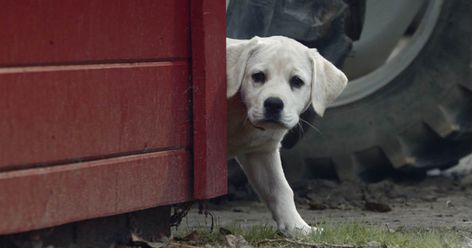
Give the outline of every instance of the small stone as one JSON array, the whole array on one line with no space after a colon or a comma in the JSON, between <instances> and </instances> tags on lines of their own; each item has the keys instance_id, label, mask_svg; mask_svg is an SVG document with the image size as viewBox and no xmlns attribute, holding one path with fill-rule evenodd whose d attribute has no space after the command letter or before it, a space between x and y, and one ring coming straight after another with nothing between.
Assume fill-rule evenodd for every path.
<instances>
[{"instance_id":1,"label":"small stone","mask_svg":"<svg viewBox=\"0 0 472 248\"><path fill-rule=\"evenodd\" d=\"M224 237L225 243L225 247L232 248L249 248L251 247L247 241L240 235L235 235L229 234L231 235L227 235Z\"/></svg>"}]
</instances>

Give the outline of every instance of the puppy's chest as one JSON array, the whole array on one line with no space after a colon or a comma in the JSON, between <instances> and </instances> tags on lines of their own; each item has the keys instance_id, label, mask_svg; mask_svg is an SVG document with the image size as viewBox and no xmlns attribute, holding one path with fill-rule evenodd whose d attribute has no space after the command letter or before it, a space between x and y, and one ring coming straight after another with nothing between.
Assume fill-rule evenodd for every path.
<instances>
[{"instance_id":1,"label":"puppy's chest","mask_svg":"<svg viewBox=\"0 0 472 248\"><path fill-rule=\"evenodd\" d=\"M251 125L248 121L243 121L233 122L229 121L228 126L228 151L229 157L233 157L242 154L253 152L267 152L272 151L279 148L280 142L285 132L281 130L261 130L257 129Z\"/></svg>"}]
</instances>

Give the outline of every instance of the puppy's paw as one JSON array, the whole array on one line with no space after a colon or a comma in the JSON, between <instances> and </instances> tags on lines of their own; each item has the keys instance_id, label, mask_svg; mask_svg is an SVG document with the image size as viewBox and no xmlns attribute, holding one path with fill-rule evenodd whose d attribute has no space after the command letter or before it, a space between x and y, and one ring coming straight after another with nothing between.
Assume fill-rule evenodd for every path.
<instances>
[{"instance_id":1,"label":"puppy's paw","mask_svg":"<svg viewBox=\"0 0 472 248\"><path fill-rule=\"evenodd\" d=\"M279 224L278 226L278 230L284 235L289 237L293 237L302 235L303 236L316 234L320 234L323 232L323 228L312 227L307 224L307 223L303 222L302 223L298 223L289 225L285 224Z\"/></svg>"},{"instance_id":2,"label":"puppy's paw","mask_svg":"<svg viewBox=\"0 0 472 248\"><path fill-rule=\"evenodd\" d=\"M314 234L319 235L323 233L324 231L324 229L320 227L311 227L312 231L311 234Z\"/></svg>"}]
</instances>

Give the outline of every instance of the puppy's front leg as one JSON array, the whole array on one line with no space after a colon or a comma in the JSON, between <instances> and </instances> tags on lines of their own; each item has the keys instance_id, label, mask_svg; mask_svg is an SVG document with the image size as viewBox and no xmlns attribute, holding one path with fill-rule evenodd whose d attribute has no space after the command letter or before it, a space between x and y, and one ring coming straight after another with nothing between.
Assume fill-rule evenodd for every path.
<instances>
[{"instance_id":1,"label":"puppy's front leg","mask_svg":"<svg viewBox=\"0 0 472 248\"><path fill-rule=\"evenodd\" d=\"M260 197L266 204L270 210L279 230L286 234L293 234L299 232L306 234L316 230L311 228L301 217L297 211L294 201L294 195L284 175L281 163L279 151L278 150L271 152L256 152L238 156L238 160L241 166L248 178L250 183Z\"/></svg>"}]
</instances>

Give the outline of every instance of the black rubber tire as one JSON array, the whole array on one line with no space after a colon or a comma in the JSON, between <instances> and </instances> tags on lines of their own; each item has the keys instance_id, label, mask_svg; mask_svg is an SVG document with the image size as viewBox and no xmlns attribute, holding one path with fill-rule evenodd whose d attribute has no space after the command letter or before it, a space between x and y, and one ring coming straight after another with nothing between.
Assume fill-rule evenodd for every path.
<instances>
[{"instance_id":1,"label":"black rubber tire","mask_svg":"<svg viewBox=\"0 0 472 248\"><path fill-rule=\"evenodd\" d=\"M472 14L472 0L448 0L443 3L439 19L430 38L413 62L390 83L371 95L365 98L347 105L329 109L323 119L319 120L319 132L305 130L305 136L291 149L283 149L282 154L287 177L293 181L309 177L336 176L341 179L347 179L359 176L368 181L377 181L394 172L405 172L410 175L421 175L427 170L433 168L443 168L455 165L460 158L472 152Z\"/></svg>"}]
</instances>

